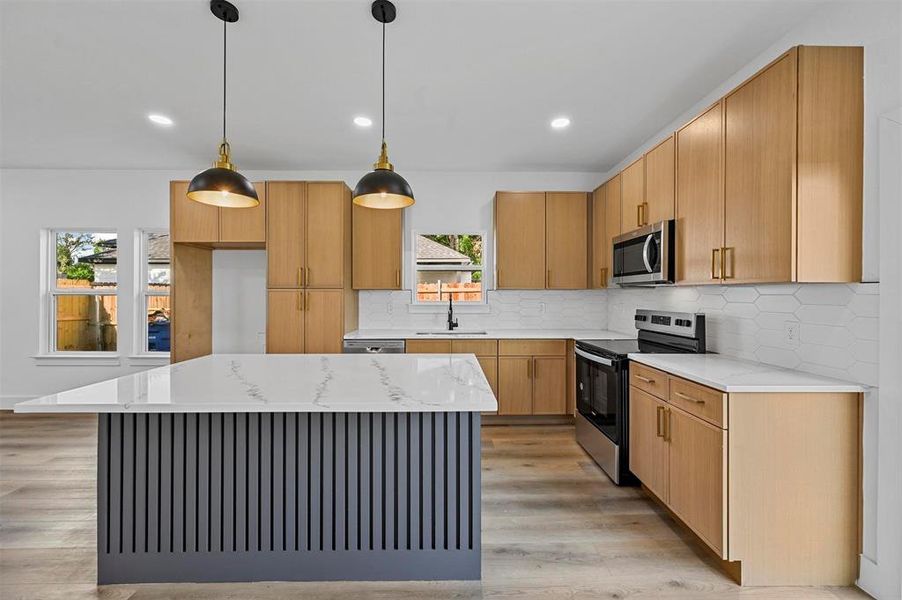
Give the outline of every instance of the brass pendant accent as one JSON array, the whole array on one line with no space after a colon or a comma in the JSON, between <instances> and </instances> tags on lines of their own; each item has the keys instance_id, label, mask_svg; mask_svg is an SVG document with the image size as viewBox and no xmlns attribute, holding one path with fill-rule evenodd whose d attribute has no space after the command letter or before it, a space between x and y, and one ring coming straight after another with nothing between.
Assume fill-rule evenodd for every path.
<instances>
[{"instance_id":1,"label":"brass pendant accent","mask_svg":"<svg viewBox=\"0 0 902 600\"><path fill-rule=\"evenodd\" d=\"M380 156L374 164L374 169L380 170L378 169L393 171L393 165L389 161L387 151L387 143L383 140L382 142Z\"/></svg>"}]
</instances>

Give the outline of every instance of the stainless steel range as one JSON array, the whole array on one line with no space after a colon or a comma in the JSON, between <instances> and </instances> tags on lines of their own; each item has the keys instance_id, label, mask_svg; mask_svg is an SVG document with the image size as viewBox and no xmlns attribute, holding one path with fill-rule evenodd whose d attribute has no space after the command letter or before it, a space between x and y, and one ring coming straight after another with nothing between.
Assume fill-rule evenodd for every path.
<instances>
[{"instance_id":1,"label":"stainless steel range","mask_svg":"<svg viewBox=\"0 0 902 600\"><path fill-rule=\"evenodd\" d=\"M577 411L576 420L576 439L616 484L621 485L636 482L629 470L628 424L629 406L629 353L705 353L705 316L701 314L685 313L638 309L635 316L635 324L638 331L638 339L596 340L576 340Z\"/></svg>"}]
</instances>

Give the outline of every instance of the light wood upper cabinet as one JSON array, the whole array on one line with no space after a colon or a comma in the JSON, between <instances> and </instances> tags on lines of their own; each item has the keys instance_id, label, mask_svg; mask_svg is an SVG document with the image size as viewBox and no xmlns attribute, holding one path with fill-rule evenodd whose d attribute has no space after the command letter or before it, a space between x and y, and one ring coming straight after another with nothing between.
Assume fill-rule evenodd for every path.
<instances>
[{"instance_id":1,"label":"light wood upper cabinet","mask_svg":"<svg viewBox=\"0 0 902 600\"><path fill-rule=\"evenodd\" d=\"M725 220L724 277L738 283L769 282L786 282L794 279L795 269L794 257L796 128L797 50L793 49L725 98Z\"/></svg>"},{"instance_id":2,"label":"light wood upper cabinet","mask_svg":"<svg viewBox=\"0 0 902 600\"><path fill-rule=\"evenodd\" d=\"M268 294L267 313L266 353L304 353L304 299L302 290L270 290Z\"/></svg>"},{"instance_id":3,"label":"light wood upper cabinet","mask_svg":"<svg viewBox=\"0 0 902 600\"><path fill-rule=\"evenodd\" d=\"M402 211L394 209L373 209L353 204L353 289L401 289L402 223Z\"/></svg>"},{"instance_id":4,"label":"light wood upper cabinet","mask_svg":"<svg viewBox=\"0 0 902 600\"><path fill-rule=\"evenodd\" d=\"M550 192L545 194L546 244L546 288L551 289L583 289L587 288L588 208L587 194L580 192Z\"/></svg>"},{"instance_id":5,"label":"light wood upper cabinet","mask_svg":"<svg viewBox=\"0 0 902 600\"><path fill-rule=\"evenodd\" d=\"M350 191L342 182L312 182L307 184L306 199L305 271L304 282L306 288L341 288L344 282L346 249L350 242Z\"/></svg>"},{"instance_id":6,"label":"light wood upper cabinet","mask_svg":"<svg viewBox=\"0 0 902 600\"><path fill-rule=\"evenodd\" d=\"M651 150L645 156L645 224L653 223L674 218L675 191L675 143L674 136L670 136Z\"/></svg>"},{"instance_id":7,"label":"light wood upper cabinet","mask_svg":"<svg viewBox=\"0 0 902 600\"><path fill-rule=\"evenodd\" d=\"M220 230L219 237L219 242L250 243L262 243L266 241L266 185L262 182L253 182L260 202L256 207L248 208L221 208L219 219Z\"/></svg>"},{"instance_id":8,"label":"light wood upper cabinet","mask_svg":"<svg viewBox=\"0 0 902 600\"><path fill-rule=\"evenodd\" d=\"M305 253L304 232L305 232L307 184L303 182L267 182L267 254L268 266L267 275L269 288L296 288L303 287L304 279Z\"/></svg>"},{"instance_id":9,"label":"light wood upper cabinet","mask_svg":"<svg viewBox=\"0 0 902 600\"><path fill-rule=\"evenodd\" d=\"M498 360L498 415L527 415L532 414L532 357L507 357L501 356Z\"/></svg>"},{"instance_id":10,"label":"light wood upper cabinet","mask_svg":"<svg viewBox=\"0 0 902 600\"><path fill-rule=\"evenodd\" d=\"M566 359L562 357L534 357L532 370L533 380L533 397L532 414L541 415L562 415L567 413Z\"/></svg>"},{"instance_id":11,"label":"light wood upper cabinet","mask_svg":"<svg viewBox=\"0 0 902 600\"><path fill-rule=\"evenodd\" d=\"M219 241L220 229L220 208L190 200L186 197L189 181L170 181L170 234L172 242L214 243Z\"/></svg>"},{"instance_id":12,"label":"light wood upper cabinet","mask_svg":"<svg viewBox=\"0 0 902 600\"><path fill-rule=\"evenodd\" d=\"M646 219L645 176L645 156L628 165L620 174L621 182L622 223L624 232L631 231L650 222Z\"/></svg>"},{"instance_id":13,"label":"light wood upper cabinet","mask_svg":"<svg viewBox=\"0 0 902 600\"><path fill-rule=\"evenodd\" d=\"M823 47L801 46L799 50L798 161L797 171L798 183L798 255L797 280L806 282L861 281L862 264L863 111L863 47Z\"/></svg>"},{"instance_id":14,"label":"light wood upper cabinet","mask_svg":"<svg viewBox=\"0 0 902 600\"><path fill-rule=\"evenodd\" d=\"M589 227L590 245L588 283L591 289L607 288L607 275L605 271L608 265L609 245L607 235L605 207L605 185L602 184L592 192L590 200L590 223Z\"/></svg>"},{"instance_id":15,"label":"light wood upper cabinet","mask_svg":"<svg viewBox=\"0 0 902 600\"><path fill-rule=\"evenodd\" d=\"M608 282L611 278L613 273L613 256L612 247L614 238L620 235L625 231L622 221L622 193L621 176L618 174L608 181L605 185L605 226L607 230L606 255L606 269L605 276Z\"/></svg>"},{"instance_id":16,"label":"light wood upper cabinet","mask_svg":"<svg viewBox=\"0 0 902 600\"><path fill-rule=\"evenodd\" d=\"M496 278L495 284L498 289L544 289L546 285L546 204L544 192L498 192L495 197L494 208Z\"/></svg>"},{"instance_id":17,"label":"light wood upper cabinet","mask_svg":"<svg viewBox=\"0 0 902 600\"><path fill-rule=\"evenodd\" d=\"M672 407L667 413L669 433L669 507L722 558L726 556L726 504L727 432L713 425L706 423Z\"/></svg>"},{"instance_id":18,"label":"light wood upper cabinet","mask_svg":"<svg viewBox=\"0 0 902 600\"><path fill-rule=\"evenodd\" d=\"M676 222L676 279L679 284L695 284L716 283L721 281L721 249L723 245L724 210L723 187L723 104L719 102L677 132L677 199Z\"/></svg>"},{"instance_id":19,"label":"light wood upper cabinet","mask_svg":"<svg viewBox=\"0 0 902 600\"><path fill-rule=\"evenodd\" d=\"M633 386L630 390L629 415L629 441L630 447L629 466L631 471L659 498L664 502L668 502L669 466L669 449L666 437L666 403Z\"/></svg>"}]
</instances>

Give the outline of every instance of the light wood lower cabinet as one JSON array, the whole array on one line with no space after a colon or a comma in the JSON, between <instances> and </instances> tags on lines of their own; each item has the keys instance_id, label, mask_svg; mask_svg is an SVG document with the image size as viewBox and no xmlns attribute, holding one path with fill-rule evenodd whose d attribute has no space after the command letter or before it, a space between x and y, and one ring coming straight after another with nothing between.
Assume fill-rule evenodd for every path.
<instances>
[{"instance_id":1,"label":"light wood lower cabinet","mask_svg":"<svg viewBox=\"0 0 902 600\"><path fill-rule=\"evenodd\" d=\"M533 357L533 393L532 414L539 415L560 415L567 414L566 359L562 357Z\"/></svg>"},{"instance_id":2,"label":"light wood lower cabinet","mask_svg":"<svg viewBox=\"0 0 902 600\"><path fill-rule=\"evenodd\" d=\"M533 404L532 357L499 357L498 378L498 386L499 390L498 399L499 408L498 415L532 415Z\"/></svg>"},{"instance_id":3,"label":"light wood lower cabinet","mask_svg":"<svg viewBox=\"0 0 902 600\"><path fill-rule=\"evenodd\" d=\"M669 466L669 451L663 429L665 420L666 403L633 386L630 390L629 434L630 456L629 460L630 470L657 496L666 503L668 498Z\"/></svg>"},{"instance_id":4,"label":"light wood lower cabinet","mask_svg":"<svg viewBox=\"0 0 902 600\"><path fill-rule=\"evenodd\" d=\"M569 414L567 406L567 365L566 356L567 342L563 340L500 340L499 344L498 389L499 415L562 415Z\"/></svg>"},{"instance_id":5,"label":"light wood lower cabinet","mask_svg":"<svg viewBox=\"0 0 902 600\"><path fill-rule=\"evenodd\" d=\"M721 558L737 565L742 585L851 585L856 578L859 541L860 437L859 410L861 399L858 393L724 393L645 366L644 379L655 379L655 386L630 386L630 469L652 493Z\"/></svg>"},{"instance_id":6,"label":"light wood lower cabinet","mask_svg":"<svg viewBox=\"0 0 902 600\"><path fill-rule=\"evenodd\" d=\"M479 363L493 392L497 399L498 393L498 359L495 357L476 357Z\"/></svg>"},{"instance_id":7,"label":"light wood lower cabinet","mask_svg":"<svg viewBox=\"0 0 902 600\"><path fill-rule=\"evenodd\" d=\"M451 353L456 354L471 354L475 355L492 390L496 397L498 396L498 340L476 339L459 339L451 340L447 339L433 340L409 339L405 342L406 353L445 354Z\"/></svg>"},{"instance_id":8,"label":"light wood lower cabinet","mask_svg":"<svg viewBox=\"0 0 902 600\"><path fill-rule=\"evenodd\" d=\"M266 347L267 353L304 353L304 317L303 290L270 290L268 293L267 316Z\"/></svg>"},{"instance_id":9,"label":"light wood lower cabinet","mask_svg":"<svg viewBox=\"0 0 902 600\"><path fill-rule=\"evenodd\" d=\"M270 290L268 295L266 353L341 353L344 330L344 290Z\"/></svg>"}]
</instances>

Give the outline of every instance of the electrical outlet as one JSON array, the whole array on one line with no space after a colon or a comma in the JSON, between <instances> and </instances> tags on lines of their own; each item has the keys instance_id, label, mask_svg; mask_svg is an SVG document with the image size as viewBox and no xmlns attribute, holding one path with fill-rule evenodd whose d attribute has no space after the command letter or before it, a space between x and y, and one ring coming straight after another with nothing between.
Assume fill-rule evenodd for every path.
<instances>
[{"instance_id":1,"label":"electrical outlet","mask_svg":"<svg viewBox=\"0 0 902 600\"><path fill-rule=\"evenodd\" d=\"M387 314L392 315L393 313L393 304L392 302L388 302L387 305Z\"/></svg>"},{"instance_id":2,"label":"electrical outlet","mask_svg":"<svg viewBox=\"0 0 902 600\"><path fill-rule=\"evenodd\" d=\"M799 323L794 321L784 322L784 340L787 345L791 347L798 347L800 344L800 336Z\"/></svg>"}]
</instances>

